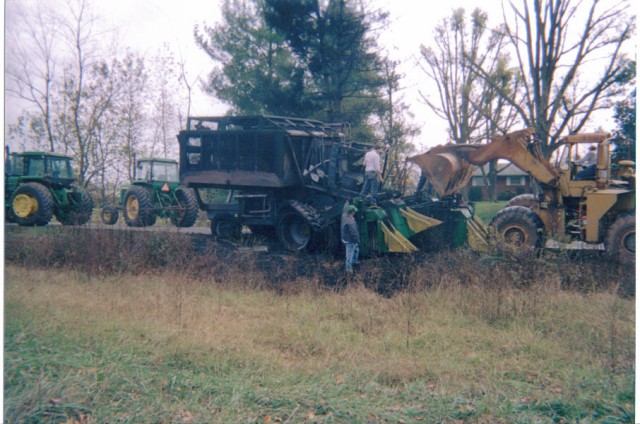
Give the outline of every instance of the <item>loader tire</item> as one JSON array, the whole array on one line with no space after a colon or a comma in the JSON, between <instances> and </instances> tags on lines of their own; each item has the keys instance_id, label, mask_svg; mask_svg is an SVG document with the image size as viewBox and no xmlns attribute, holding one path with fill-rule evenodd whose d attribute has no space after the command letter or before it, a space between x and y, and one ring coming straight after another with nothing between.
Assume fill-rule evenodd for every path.
<instances>
[{"instance_id":1,"label":"loader tire","mask_svg":"<svg viewBox=\"0 0 640 424\"><path fill-rule=\"evenodd\" d=\"M56 211L56 217L61 224L65 225L85 225L91 218L93 211L94 204L92 199L88 192L81 188L75 188L74 191L68 194L70 207L64 210Z\"/></svg>"},{"instance_id":2,"label":"loader tire","mask_svg":"<svg viewBox=\"0 0 640 424\"><path fill-rule=\"evenodd\" d=\"M192 189L182 186L181 186L176 189L175 194L177 201L176 209L171 218L172 223L177 227L192 227L195 223L199 213L199 209L195 194Z\"/></svg>"},{"instance_id":3,"label":"loader tire","mask_svg":"<svg viewBox=\"0 0 640 424\"><path fill-rule=\"evenodd\" d=\"M528 208L532 208L533 206L538 204L538 200L536 195L532 194L522 194L516 196L509 200L505 207L518 206L522 206Z\"/></svg>"},{"instance_id":4,"label":"loader tire","mask_svg":"<svg viewBox=\"0 0 640 424\"><path fill-rule=\"evenodd\" d=\"M533 249L543 247L543 233L544 225L539 217L531 210L523 206L511 206L503 209L495 215L490 224L493 231L493 236L497 242L506 244L516 248L527 249Z\"/></svg>"},{"instance_id":5,"label":"loader tire","mask_svg":"<svg viewBox=\"0 0 640 424\"><path fill-rule=\"evenodd\" d=\"M123 212L126 224L131 227L141 227L153 225L156 217L153 210L153 202L150 192L145 188L137 186L134 186L126 192L124 198Z\"/></svg>"},{"instance_id":6,"label":"loader tire","mask_svg":"<svg viewBox=\"0 0 640 424\"><path fill-rule=\"evenodd\" d=\"M117 222L119 215L118 209L111 205L107 205L102 208L101 215L101 220L104 224L109 225L113 225Z\"/></svg>"},{"instance_id":7,"label":"loader tire","mask_svg":"<svg viewBox=\"0 0 640 424\"><path fill-rule=\"evenodd\" d=\"M614 261L626 266L635 266L635 215L631 214L623 214L616 218L616 219L607 232L605 241L606 255Z\"/></svg>"},{"instance_id":8,"label":"loader tire","mask_svg":"<svg viewBox=\"0 0 640 424\"><path fill-rule=\"evenodd\" d=\"M48 188L38 183L29 183L21 184L14 192L11 198L11 205L12 213L16 223L21 226L47 225L52 220L54 209L54 200L52 195Z\"/></svg>"}]
</instances>

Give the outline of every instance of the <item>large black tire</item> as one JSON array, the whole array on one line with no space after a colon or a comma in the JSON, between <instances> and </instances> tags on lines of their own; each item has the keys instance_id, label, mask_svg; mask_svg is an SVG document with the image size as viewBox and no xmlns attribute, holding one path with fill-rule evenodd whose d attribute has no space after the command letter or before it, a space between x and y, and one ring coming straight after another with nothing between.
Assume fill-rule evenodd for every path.
<instances>
[{"instance_id":1,"label":"large black tire","mask_svg":"<svg viewBox=\"0 0 640 424\"><path fill-rule=\"evenodd\" d=\"M22 226L47 225L53 217L54 207L54 199L48 188L38 183L31 182L22 184L13 193L10 201L13 217L15 217L15 222Z\"/></svg>"},{"instance_id":2,"label":"large black tire","mask_svg":"<svg viewBox=\"0 0 640 424\"><path fill-rule=\"evenodd\" d=\"M279 215L276 227L276 233L279 240L286 250L293 252L303 251L309 244L312 239L313 231L308 221L297 211L290 208L285 208Z\"/></svg>"},{"instance_id":3,"label":"large black tire","mask_svg":"<svg viewBox=\"0 0 640 424\"><path fill-rule=\"evenodd\" d=\"M609 258L621 264L631 266L635 266L635 214L623 214L616 218L614 222L607 231L605 242L606 254Z\"/></svg>"},{"instance_id":4,"label":"large black tire","mask_svg":"<svg viewBox=\"0 0 640 424\"><path fill-rule=\"evenodd\" d=\"M55 214L58 221L64 225L83 225L90 221L93 211L94 204L92 198L86 190L79 188L74 188L74 190L68 194L70 206L66 209L58 209Z\"/></svg>"},{"instance_id":5,"label":"large black tire","mask_svg":"<svg viewBox=\"0 0 640 424\"><path fill-rule=\"evenodd\" d=\"M134 186L126 192L124 197L123 212L126 224L131 227L141 227L153 225L155 222L156 217L153 210L153 201L150 192L145 188L138 186Z\"/></svg>"},{"instance_id":6,"label":"large black tire","mask_svg":"<svg viewBox=\"0 0 640 424\"><path fill-rule=\"evenodd\" d=\"M175 194L178 204L176 205L176 209L171 218L172 223L177 227L190 227L194 225L198 216L199 209L196 197L194 192L192 189L181 186L176 189Z\"/></svg>"},{"instance_id":7,"label":"large black tire","mask_svg":"<svg viewBox=\"0 0 640 424\"><path fill-rule=\"evenodd\" d=\"M16 221L16 217L11 206L6 206L5 209L5 222L10 223L15 223Z\"/></svg>"},{"instance_id":8,"label":"large black tire","mask_svg":"<svg viewBox=\"0 0 640 424\"><path fill-rule=\"evenodd\" d=\"M241 230L241 226L238 221L230 215L225 214L221 214L215 216L211 221L211 231L214 236L221 238L230 238L239 237Z\"/></svg>"},{"instance_id":9,"label":"large black tire","mask_svg":"<svg viewBox=\"0 0 640 424\"><path fill-rule=\"evenodd\" d=\"M528 208L532 208L533 206L538 204L537 196L533 194L528 193L524 194L518 195L509 200L505 207L518 206L522 206Z\"/></svg>"},{"instance_id":10,"label":"large black tire","mask_svg":"<svg viewBox=\"0 0 640 424\"><path fill-rule=\"evenodd\" d=\"M113 225L117 222L119 215L118 209L111 205L107 205L102 208L101 215L101 220L104 224L109 225Z\"/></svg>"},{"instance_id":11,"label":"large black tire","mask_svg":"<svg viewBox=\"0 0 640 424\"><path fill-rule=\"evenodd\" d=\"M523 206L513 206L502 209L494 216L490 224L496 241L524 250L542 247L544 236L543 238L544 225L540 218L531 210Z\"/></svg>"},{"instance_id":12,"label":"large black tire","mask_svg":"<svg viewBox=\"0 0 640 424\"><path fill-rule=\"evenodd\" d=\"M318 211L313 206L290 198L280 210L279 216L276 227L276 235L283 246L288 250L292 252L297 252L305 250L310 251L327 253L338 249L339 235L339 224L333 226L326 222Z\"/></svg>"}]
</instances>

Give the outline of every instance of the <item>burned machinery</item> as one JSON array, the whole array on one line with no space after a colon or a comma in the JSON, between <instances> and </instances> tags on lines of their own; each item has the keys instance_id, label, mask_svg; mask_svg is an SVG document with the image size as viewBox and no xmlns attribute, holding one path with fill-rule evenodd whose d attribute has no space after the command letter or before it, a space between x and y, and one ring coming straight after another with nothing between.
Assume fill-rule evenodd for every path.
<instances>
[{"instance_id":1,"label":"burned machinery","mask_svg":"<svg viewBox=\"0 0 640 424\"><path fill-rule=\"evenodd\" d=\"M440 222L412 211L400 198L384 195L379 198L380 209L367 208L358 196L362 182L362 158L369 145L355 143L349 140L349 127L341 124L329 124L314 120L260 115L256 116L188 117L187 128L179 133L181 182L195 189L199 207L207 212L213 235L223 237L238 233L242 227L249 227L253 233L274 233L286 250L295 251L316 247L332 250L340 245L339 224L345 202L356 200L359 211L357 215L363 242L361 248L363 254L383 252L403 252L417 249L408 239ZM221 189L227 194L224 199L220 197Z\"/></svg>"}]
</instances>

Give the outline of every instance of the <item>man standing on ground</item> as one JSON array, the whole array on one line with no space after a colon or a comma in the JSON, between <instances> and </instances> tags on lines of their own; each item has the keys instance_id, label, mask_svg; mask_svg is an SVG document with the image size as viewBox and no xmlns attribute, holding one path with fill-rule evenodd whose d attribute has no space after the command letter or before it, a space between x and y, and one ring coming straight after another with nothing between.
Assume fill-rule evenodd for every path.
<instances>
[{"instance_id":1,"label":"man standing on ground","mask_svg":"<svg viewBox=\"0 0 640 424\"><path fill-rule=\"evenodd\" d=\"M348 274L353 273L353 266L358 262L359 250L359 240L360 240L358 227L355 218L355 213L357 212L357 208L353 205L349 205L345 204L345 208L343 210L341 226L341 237L342 241L345 245L346 252L345 265L345 269Z\"/></svg>"},{"instance_id":2,"label":"man standing on ground","mask_svg":"<svg viewBox=\"0 0 640 424\"><path fill-rule=\"evenodd\" d=\"M382 183L383 181L380 163L380 155L384 150L384 144L379 142L365 154L364 159L365 174L364 183L359 196L363 197L370 193L371 197L370 207L377 208L377 198L379 183Z\"/></svg>"}]
</instances>

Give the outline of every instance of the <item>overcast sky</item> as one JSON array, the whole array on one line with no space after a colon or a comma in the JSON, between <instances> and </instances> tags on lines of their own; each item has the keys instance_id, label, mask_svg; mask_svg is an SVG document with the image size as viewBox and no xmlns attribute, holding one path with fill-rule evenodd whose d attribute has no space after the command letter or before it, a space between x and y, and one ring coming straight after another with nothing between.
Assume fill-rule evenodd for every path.
<instances>
[{"instance_id":1,"label":"overcast sky","mask_svg":"<svg viewBox=\"0 0 640 424\"><path fill-rule=\"evenodd\" d=\"M205 79L214 64L194 43L193 32L195 24L212 26L220 20L220 0L94 0L97 14L105 19L104 25L116 27L122 45L151 56L165 43L169 44L176 57L185 59L188 76L192 81L198 78ZM401 61L400 71L405 75L403 82L403 95L415 116L413 120L422 130L422 134L413 142L418 145L431 146L447 142L446 123L431 112L420 100L419 93L432 91L435 86L415 64L421 44L430 45L435 26L455 8L464 7L468 13L478 6L489 13L489 25L494 26L502 20L501 0L487 0L479 5L477 1L467 0L429 1L401 0L371 0L372 6L390 12L390 26L381 36L379 41L388 51L392 58ZM192 115L218 115L226 112L226 106L210 96L204 94L197 88L193 94ZM62 0L4 0L9 20L12 4L49 1L59 5ZM7 113L7 119L11 122L11 116Z\"/></svg>"}]
</instances>

